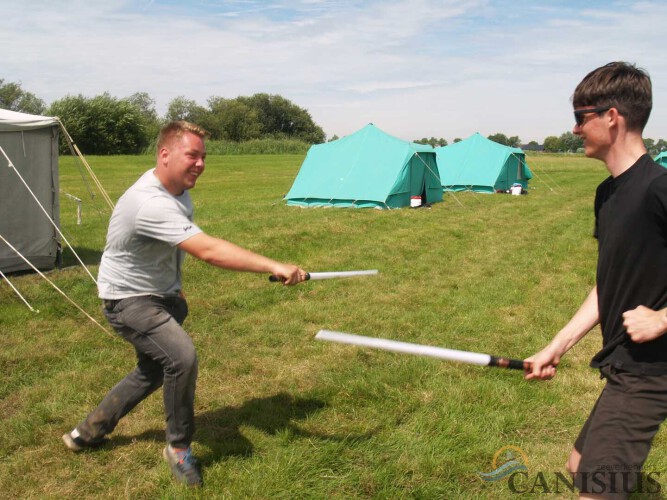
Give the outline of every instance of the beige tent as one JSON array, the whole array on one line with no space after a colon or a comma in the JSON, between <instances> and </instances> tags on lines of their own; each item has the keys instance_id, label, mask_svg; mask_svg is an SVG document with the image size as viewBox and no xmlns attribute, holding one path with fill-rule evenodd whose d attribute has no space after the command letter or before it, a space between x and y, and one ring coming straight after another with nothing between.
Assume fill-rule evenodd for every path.
<instances>
[{"instance_id":1,"label":"beige tent","mask_svg":"<svg viewBox=\"0 0 667 500\"><path fill-rule=\"evenodd\" d=\"M59 135L59 123L56 118L24 114L0 109L0 186L0 235L39 269L54 268L59 258L60 244L57 232L51 220L58 226L59 218L58 139ZM0 272L13 272L31 268L8 245L0 240ZM30 193L31 190L47 213L48 217Z\"/></svg>"}]
</instances>

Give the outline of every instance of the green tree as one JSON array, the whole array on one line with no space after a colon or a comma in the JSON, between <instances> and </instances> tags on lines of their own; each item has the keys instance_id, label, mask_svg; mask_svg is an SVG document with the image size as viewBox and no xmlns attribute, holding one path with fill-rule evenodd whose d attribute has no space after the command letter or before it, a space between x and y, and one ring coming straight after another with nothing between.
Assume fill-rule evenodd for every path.
<instances>
[{"instance_id":1,"label":"green tree","mask_svg":"<svg viewBox=\"0 0 667 500\"><path fill-rule=\"evenodd\" d=\"M184 120L196 124L204 129L211 134L211 138L216 139L220 139L222 135L219 126L210 110L198 104L193 100L187 99L183 96L178 96L171 101L168 106L167 112L165 116L166 121L175 121Z\"/></svg>"},{"instance_id":2,"label":"green tree","mask_svg":"<svg viewBox=\"0 0 667 500\"><path fill-rule=\"evenodd\" d=\"M559 152L563 150L561 143L559 138L555 136L547 136L544 141L544 151L549 152Z\"/></svg>"},{"instance_id":3,"label":"green tree","mask_svg":"<svg viewBox=\"0 0 667 500\"><path fill-rule=\"evenodd\" d=\"M231 100L220 97L213 97L208 100L211 116L211 128L212 138L217 139L223 139L238 142L246 141L259 138L261 135L261 124L258 119L258 112L237 98Z\"/></svg>"},{"instance_id":4,"label":"green tree","mask_svg":"<svg viewBox=\"0 0 667 500\"><path fill-rule=\"evenodd\" d=\"M143 121L145 131L146 139L149 143L156 141L162 123L158 116L155 106L155 100L150 97L148 93L144 92L138 92L124 99L139 110Z\"/></svg>"},{"instance_id":5,"label":"green tree","mask_svg":"<svg viewBox=\"0 0 667 500\"><path fill-rule=\"evenodd\" d=\"M438 147L445 146L449 143L443 138L439 138L431 137L430 139L428 138L424 138L417 140L412 141L415 143L427 145L431 145L433 147Z\"/></svg>"},{"instance_id":6,"label":"green tree","mask_svg":"<svg viewBox=\"0 0 667 500\"><path fill-rule=\"evenodd\" d=\"M215 96L208 99L208 108L198 105L195 101L179 96L170 102L166 115L167 120L184 120L196 123L210 132L213 139L222 139L236 141L245 141L257 138L289 138L311 143L321 143L325 141L326 135L320 126L315 124L307 110L278 95L260 93L249 97L241 96L234 99L227 99Z\"/></svg>"},{"instance_id":7,"label":"green tree","mask_svg":"<svg viewBox=\"0 0 667 500\"><path fill-rule=\"evenodd\" d=\"M521 143L521 141L519 137L517 136L512 136L508 138L508 146L516 148L520 147Z\"/></svg>"},{"instance_id":8,"label":"green tree","mask_svg":"<svg viewBox=\"0 0 667 500\"><path fill-rule=\"evenodd\" d=\"M578 149L583 147L583 139L569 131L562 134L559 138L560 143L561 147L561 151L572 152L576 152Z\"/></svg>"},{"instance_id":9,"label":"green tree","mask_svg":"<svg viewBox=\"0 0 667 500\"><path fill-rule=\"evenodd\" d=\"M490 136L489 134L488 139L493 141L499 144L505 145L509 145L509 141L508 137L504 134L500 133L496 133L491 135Z\"/></svg>"},{"instance_id":10,"label":"green tree","mask_svg":"<svg viewBox=\"0 0 667 500\"><path fill-rule=\"evenodd\" d=\"M176 121L183 120L191 122L204 127L202 120L206 121L205 116L210 112L205 108L197 104L194 100L187 99L183 96L179 96L170 101L165 117L167 121Z\"/></svg>"},{"instance_id":11,"label":"green tree","mask_svg":"<svg viewBox=\"0 0 667 500\"><path fill-rule=\"evenodd\" d=\"M144 92L138 92L126 98L127 101L139 109L143 117L148 121L158 121L158 116L155 107L155 100L150 97L148 93Z\"/></svg>"},{"instance_id":12,"label":"green tree","mask_svg":"<svg viewBox=\"0 0 667 500\"><path fill-rule=\"evenodd\" d=\"M44 114L46 107L45 102L31 93L23 90L20 83L10 82L5 83L5 79L0 79L0 107L7 110L32 114L40 115Z\"/></svg>"},{"instance_id":13,"label":"green tree","mask_svg":"<svg viewBox=\"0 0 667 500\"><path fill-rule=\"evenodd\" d=\"M462 141L462 139L460 138L455 138L453 141L453 143L457 143Z\"/></svg>"},{"instance_id":14,"label":"green tree","mask_svg":"<svg viewBox=\"0 0 667 500\"><path fill-rule=\"evenodd\" d=\"M329 140L329 142L331 142L339 139L339 136L336 134L334 134Z\"/></svg>"},{"instance_id":15,"label":"green tree","mask_svg":"<svg viewBox=\"0 0 667 500\"><path fill-rule=\"evenodd\" d=\"M667 150L667 141L664 140L664 139L660 139L656 142L655 147L657 149L658 153L663 151Z\"/></svg>"},{"instance_id":16,"label":"green tree","mask_svg":"<svg viewBox=\"0 0 667 500\"><path fill-rule=\"evenodd\" d=\"M648 153L652 155L654 155L658 153L655 143L654 139L648 138L644 138L643 141Z\"/></svg>"},{"instance_id":17,"label":"green tree","mask_svg":"<svg viewBox=\"0 0 667 500\"><path fill-rule=\"evenodd\" d=\"M107 93L91 98L86 98L82 95L65 97L52 103L48 110L48 114L59 117L84 154L99 154L103 155L118 154L136 154L142 152L148 144L144 122L140 110L126 99L116 99Z\"/></svg>"},{"instance_id":18,"label":"green tree","mask_svg":"<svg viewBox=\"0 0 667 500\"><path fill-rule=\"evenodd\" d=\"M307 110L301 108L282 96L259 93L249 97L238 97L239 100L257 112L258 119L261 125L261 136L296 138L311 143L324 143L326 135L320 126L315 124Z\"/></svg>"}]
</instances>

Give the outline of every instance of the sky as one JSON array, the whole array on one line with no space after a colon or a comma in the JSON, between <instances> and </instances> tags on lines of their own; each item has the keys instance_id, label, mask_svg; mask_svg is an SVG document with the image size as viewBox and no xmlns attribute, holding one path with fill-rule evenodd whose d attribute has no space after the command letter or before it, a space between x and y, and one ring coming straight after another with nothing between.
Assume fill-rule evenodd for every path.
<instances>
[{"instance_id":1,"label":"sky","mask_svg":"<svg viewBox=\"0 0 667 500\"><path fill-rule=\"evenodd\" d=\"M654 108L643 137L667 139L667 112L666 1L474 0L52 0L0 0L3 21L0 36L0 79L17 83L49 104L70 94L91 97L107 92L120 99L144 91L155 100L158 113L163 116L171 100L181 95L205 107L210 96L232 98L260 93L277 94L308 110L315 122L323 128L328 137L349 135L369 123L407 141L431 136L452 141L478 132L486 136L496 133L519 137L524 144L572 130L571 95L578 82L590 71L610 61L627 60L648 71L653 81Z\"/></svg>"}]
</instances>

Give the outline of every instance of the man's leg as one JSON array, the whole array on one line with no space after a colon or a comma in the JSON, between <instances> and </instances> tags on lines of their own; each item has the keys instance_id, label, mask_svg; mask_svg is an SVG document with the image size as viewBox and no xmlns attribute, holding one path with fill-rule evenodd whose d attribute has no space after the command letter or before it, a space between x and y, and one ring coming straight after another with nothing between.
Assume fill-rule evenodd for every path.
<instances>
[{"instance_id":1,"label":"man's leg","mask_svg":"<svg viewBox=\"0 0 667 500\"><path fill-rule=\"evenodd\" d=\"M187 314L187 307L183 299L162 299L151 297L136 297L120 301L113 310L105 312L115 330L135 347L138 359L137 368L116 385L100 404L76 429L85 441L94 442L112 431L120 419L162 384L164 385L164 401L167 424L167 440L176 448L188 448L194 432L194 396L197 374L197 358L192 340L180 325Z\"/></svg>"},{"instance_id":2,"label":"man's leg","mask_svg":"<svg viewBox=\"0 0 667 500\"><path fill-rule=\"evenodd\" d=\"M574 449L569 457L567 467L573 475L575 484L581 493L581 498L627 498L629 493L641 487L645 491L652 486L646 483L642 484L642 468L650 450L652 441L661 424L667 416L667 376L639 376L604 366L602 371L607 383L575 443Z\"/></svg>"},{"instance_id":3,"label":"man's leg","mask_svg":"<svg viewBox=\"0 0 667 500\"><path fill-rule=\"evenodd\" d=\"M579 465L581 458L581 453L574 448L573 448L567 462L566 467L567 471L571 474L577 473L579 469Z\"/></svg>"},{"instance_id":4,"label":"man's leg","mask_svg":"<svg viewBox=\"0 0 667 500\"><path fill-rule=\"evenodd\" d=\"M163 370L160 364L137 350L137 367L115 386L111 390L97 407L81 422L75 427L84 442L95 443L114 430L120 419L128 413L139 403L162 385L163 377Z\"/></svg>"}]
</instances>

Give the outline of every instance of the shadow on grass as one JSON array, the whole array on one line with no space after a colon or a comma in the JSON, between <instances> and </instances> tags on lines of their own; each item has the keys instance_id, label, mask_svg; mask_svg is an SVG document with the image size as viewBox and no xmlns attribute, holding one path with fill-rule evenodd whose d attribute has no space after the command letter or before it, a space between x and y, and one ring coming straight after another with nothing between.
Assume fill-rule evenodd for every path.
<instances>
[{"instance_id":1,"label":"shadow on grass","mask_svg":"<svg viewBox=\"0 0 667 500\"><path fill-rule=\"evenodd\" d=\"M206 412L195 416L196 426L195 440L205 445L211 451L207 453L197 452L197 456L202 465L208 465L229 456L248 457L253 456L254 448L252 442L243 435L240 429L244 426L253 427L269 435L285 435L286 439L304 438L351 443L370 439L374 433L358 435L341 435L317 433L301 429L294 421L304 420L326 406L322 400L298 398L284 392L275 395L263 398L253 398L236 407L226 407ZM104 444L102 448L126 446L137 441L146 441L165 442L165 430L150 429L137 435L122 435L114 436Z\"/></svg>"},{"instance_id":2,"label":"shadow on grass","mask_svg":"<svg viewBox=\"0 0 667 500\"><path fill-rule=\"evenodd\" d=\"M301 429L294 421L304 420L326 406L322 400L297 398L287 393L282 392L275 395L263 398L254 398L237 407L226 407L204 413L196 417L197 428L196 439L210 449L210 453L200 455L200 459L203 464L209 464L229 456L251 457L254 451L253 445L242 433L240 429L243 425L253 427L269 435L285 435L286 439L303 438L351 442L371 438L370 434L355 436L340 436L312 432Z\"/></svg>"},{"instance_id":3,"label":"shadow on grass","mask_svg":"<svg viewBox=\"0 0 667 500\"><path fill-rule=\"evenodd\" d=\"M97 265L101 262L102 250L82 247L75 247L75 251L85 265ZM58 268L65 268L80 265L75 256L70 249L65 249L61 257L61 261Z\"/></svg>"}]
</instances>

